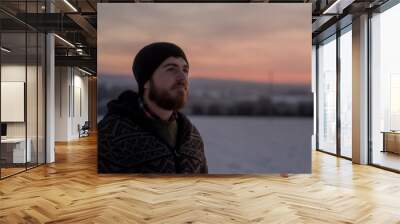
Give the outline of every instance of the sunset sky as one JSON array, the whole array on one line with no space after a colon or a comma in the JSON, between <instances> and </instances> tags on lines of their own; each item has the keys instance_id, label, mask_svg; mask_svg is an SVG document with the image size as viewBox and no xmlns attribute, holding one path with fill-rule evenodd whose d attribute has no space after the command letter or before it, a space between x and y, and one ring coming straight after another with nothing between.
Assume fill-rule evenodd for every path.
<instances>
[{"instance_id":1,"label":"sunset sky","mask_svg":"<svg viewBox=\"0 0 400 224\"><path fill-rule=\"evenodd\" d=\"M241 3L140 3L133 4L111 3L98 3L98 75L127 75L132 76L131 66L135 55L141 48L150 43L158 41L173 42L182 48L187 56L190 66L189 77L200 77L222 79L232 79L245 81L308 84L311 78L311 4Z\"/></svg>"}]
</instances>

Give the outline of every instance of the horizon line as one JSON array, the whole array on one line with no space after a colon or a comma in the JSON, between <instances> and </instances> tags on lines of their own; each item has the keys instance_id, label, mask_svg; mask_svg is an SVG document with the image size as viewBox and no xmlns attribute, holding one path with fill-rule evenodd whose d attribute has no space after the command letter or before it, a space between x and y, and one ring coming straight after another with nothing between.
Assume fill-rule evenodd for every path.
<instances>
[{"instance_id":1,"label":"horizon line","mask_svg":"<svg viewBox=\"0 0 400 224\"><path fill-rule=\"evenodd\" d=\"M216 78L196 76L194 77L189 78L189 83L191 79L201 79L214 80L229 81L233 81L249 83L268 84L272 83L275 84L290 84L299 85L301 84L306 85L310 85L311 83L311 79L309 80L305 80L305 82L300 82L296 81L290 82L292 81L286 82L281 82L278 80L272 81L274 82L269 81L265 81L259 80L261 81L253 80L247 80L231 78L230 79L224 78L220 78L216 77ZM135 79L133 75L134 74L114 74L110 73L108 74L102 73L98 73L98 76L106 76L111 77L109 76L123 77L127 78L128 77L132 77L135 82Z\"/></svg>"}]
</instances>

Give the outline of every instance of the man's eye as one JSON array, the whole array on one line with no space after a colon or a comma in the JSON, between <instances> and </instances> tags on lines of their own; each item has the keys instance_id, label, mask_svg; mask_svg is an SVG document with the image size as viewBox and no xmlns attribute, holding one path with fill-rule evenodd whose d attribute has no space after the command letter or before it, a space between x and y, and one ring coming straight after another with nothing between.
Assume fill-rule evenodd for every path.
<instances>
[{"instance_id":1,"label":"man's eye","mask_svg":"<svg viewBox=\"0 0 400 224\"><path fill-rule=\"evenodd\" d=\"M178 69L176 68L170 67L172 68L168 68L167 71L178 71ZM183 72L187 74L189 71L187 70L183 70Z\"/></svg>"}]
</instances>

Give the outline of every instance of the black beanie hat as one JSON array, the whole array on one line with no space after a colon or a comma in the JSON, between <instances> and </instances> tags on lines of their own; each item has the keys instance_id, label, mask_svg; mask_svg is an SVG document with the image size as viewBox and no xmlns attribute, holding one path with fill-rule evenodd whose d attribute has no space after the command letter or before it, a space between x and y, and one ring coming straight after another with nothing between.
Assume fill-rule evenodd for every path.
<instances>
[{"instance_id":1,"label":"black beanie hat","mask_svg":"<svg viewBox=\"0 0 400 224\"><path fill-rule=\"evenodd\" d=\"M154 42L142 48L137 54L133 62L132 69L134 75L138 85L139 92L139 96L143 95L144 88L143 87L146 82L151 79L154 72L162 62L171 56L176 57L181 57L189 64L185 54L181 48L176 45L172 43L166 42Z\"/></svg>"}]
</instances>

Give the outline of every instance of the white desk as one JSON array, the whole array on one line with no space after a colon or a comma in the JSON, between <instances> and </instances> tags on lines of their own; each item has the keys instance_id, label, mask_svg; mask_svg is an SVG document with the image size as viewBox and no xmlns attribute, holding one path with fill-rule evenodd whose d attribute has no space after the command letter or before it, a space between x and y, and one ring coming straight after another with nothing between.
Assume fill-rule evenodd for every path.
<instances>
[{"instance_id":1,"label":"white desk","mask_svg":"<svg viewBox=\"0 0 400 224\"><path fill-rule=\"evenodd\" d=\"M1 139L2 148L3 147L12 147L13 153L12 152L13 156L12 162L15 163L20 163L31 162L31 148L32 142L30 138L27 138L27 146L25 151L25 138L4 138L6 139Z\"/></svg>"}]
</instances>

